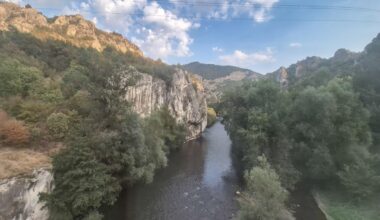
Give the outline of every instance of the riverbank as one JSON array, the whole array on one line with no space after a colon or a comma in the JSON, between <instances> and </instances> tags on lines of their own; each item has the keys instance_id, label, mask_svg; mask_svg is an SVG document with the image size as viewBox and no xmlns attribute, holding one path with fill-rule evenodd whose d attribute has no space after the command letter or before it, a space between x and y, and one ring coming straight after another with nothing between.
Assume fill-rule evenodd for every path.
<instances>
[{"instance_id":1,"label":"riverbank","mask_svg":"<svg viewBox=\"0 0 380 220\"><path fill-rule=\"evenodd\" d=\"M320 207L317 201L314 197L310 189L307 185L299 183L291 193L290 191L290 208L294 213L294 217L298 220L328 220L328 219L323 211Z\"/></svg>"},{"instance_id":2,"label":"riverbank","mask_svg":"<svg viewBox=\"0 0 380 220\"><path fill-rule=\"evenodd\" d=\"M313 193L314 197L320 208L326 215L328 220L380 220L380 211L379 207L380 201L380 195L376 194L368 199L358 202L353 201L344 193L338 190L331 190L327 191L315 190Z\"/></svg>"}]
</instances>

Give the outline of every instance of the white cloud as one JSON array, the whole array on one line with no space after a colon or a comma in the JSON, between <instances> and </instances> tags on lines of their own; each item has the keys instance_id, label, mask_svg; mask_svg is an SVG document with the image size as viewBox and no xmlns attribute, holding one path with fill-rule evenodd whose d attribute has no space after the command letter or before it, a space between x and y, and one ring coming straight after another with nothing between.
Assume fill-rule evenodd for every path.
<instances>
[{"instance_id":1,"label":"white cloud","mask_svg":"<svg viewBox=\"0 0 380 220\"><path fill-rule=\"evenodd\" d=\"M273 7L279 0L249 0L247 1L236 1L237 3L233 6L234 12L232 12L236 15L240 15L249 14L247 15L255 21L255 22L260 23L270 20L272 17L270 14L270 12Z\"/></svg>"},{"instance_id":2,"label":"white cloud","mask_svg":"<svg viewBox=\"0 0 380 220\"><path fill-rule=\"evenodd\" d=\"M219 52L217 53L223 52L223 49L218 47L213 47L212 50L214 52Z\"/></svg>"},{"instance_id":3,"label":"white cloud","mask_svg":"<svg viewBox=\"0 0 380 220\"><path fill-rule=\"evenodd\" d=\"M135 23L134 14L145 7L147 3L146 0L135 0L131 1L119 0L87 0L79 2L80 1L72 2L67 6L63 9L62 14L82 14L87 18L95 22L100 23L104 27L113 31L119 32L125 34L129 32L129 28Z\"/></svg>"},{"instance_id":4,"label":"white cloud","mask_svg":"<svg viewBox=\"0 0 380 220\"><path fill-rule=\"evenodd\" d=\"M264 51L257 52L251 53L246 53L240 50L235 50L232 54L219 56L219 58L222 62L226 64L244 67L250 67L256 64L274 62L275 60L272 49L268 48Z\"/></svg>"},{"instance_id":5,"label":"white cloud","mask_svg":"<svg viewBox=\"0 0 380 220\"><path fill-rule=\"evenodd\" d=\"M298 42L293 42L289 44L289 47L296 48L298 48L302 47L302 44Z\"/></svg>"},{"instance_id":6,"label":"white cloud","mask_svg":"<svg viewBox=\"0 0 380 220\"><path fill-rule=\"evenodd\" d=\"M139 35L132 40L145 51L147 54L153 58L165 58L168 56L178 56L180 57L193 55L192 54L189 47L193 40L188 33L192 28L197 28L201 25L198 23L194 23L186 19L178 17L178 16L171 12L162 8L157 2L153 2L144 7L142 20L147 26L135 32Z\"/></svg>"},{"instance_id":7,"label":"white cloud","mask_svg":"<svg viewBox=\"0 0 380 220\"><path fill-rule=\"evenodd\" d=\"M135 0L131 1L121 0L85 0L85 1L73 3L62 11L63 14L82 14L88 19L104 28L121 33L127 36L143 50L144 54L153 58L159 58L164 59L169 56L189 56L192 54L189 47L193 40L188 33L191 29L200 27L200 24L180 17L168 10L163 8L156 2L149 2L146 0Z\"/></svg>"},{"instance_id":8,"label":"white cloud","mask_svg":"<svg viewBox=\"0 0 380 220\"><path fill-rule=\"evenodd\" d=\"M22 4L23 3L22 0L3 0L3 1L17 4Z\"/></svg>"},{"instance_id":9,"label":"white cloud","mask_svg":"<svg viewBox=\"0 0 380 220\"><path fill-rule=\"evenodd\" d=\"M177 10L196 17L205 17L211 19L219 19L223 20L231 18L235 18L241 16L247 16L254 21L258 23L264 22L270 20L272 17L270 13L274 5L280 1L278 0L210 0L205 2L204 0L189 0L185 2L181 1L174 0L170 0L171 3L174 4Z\"/></svg>"}]
</instances>

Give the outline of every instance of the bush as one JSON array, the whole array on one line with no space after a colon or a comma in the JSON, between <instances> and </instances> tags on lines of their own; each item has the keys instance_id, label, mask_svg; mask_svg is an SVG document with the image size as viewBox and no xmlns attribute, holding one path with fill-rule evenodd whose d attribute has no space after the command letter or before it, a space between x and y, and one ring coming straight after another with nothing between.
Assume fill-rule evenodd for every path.
<instances>
[{"instance_id":1,"label":"bush","mask_svg":"<svg viewBox=\"0 0 380 220\"><path fill-rule=\"evenodd\" d=\"M29 90L37 84L42 77L42 73L37 69L33 67L27 67L20 63L19 61L12 59L1 57L0 64L0 96L6 97L14 95L20 95L25 96L29 95Z\"/></svg>"},{"instance_id":2,"label":"bush","mask_svg":"<svg viewBox=\"0 0 380 220\"><path fill-rule=\"evenodd\" d=\"M30 138L30 134L28 130L24 125L23 123L14 119L9 119L6 113L2 111L0 111L0 140L2 140L5 144L12 145L20 145L24 144L28 142Z\"/></svg>"},{"instance_id":3,"label":"bush","mask_svg":"<svg viewBox=\"0 0 380 220\"><path fill-rule=\"evenodd\" d=\"M92 101L91 103L91 98L89 92L80 90L68 100L67 104L70 109L73 110L77 111L80 115L82 115L86 116L90 114L94 107Z\"/></svg>"},{"instance_id":4,"label":"bush","mask_svg":"<svg viewBox=\"0 0 380 220\"><path fill-rule=\"evenodd\" d=\"M208 109L207 107L207 127L209 127L213 125L216 121L216 113L214 109L209 107Z\"/></svg>"},{"instance_id":5,"label":"bush","mask_svg":"<svg viewBox=\"0 0 380 220\"><path fill-rule=\"evenodd\" d=\"M11 107L11 112L15 115L17 119L20 119L29 123L34 123L44 121L52 111L54 106L48 103L42 102L40 101L28 100L26 101L21 101L21 103L17 103L17 102L12 106Z\"/></svg>"},{"instance_id":6,"label":"bush","mask_svg":"<svg viewBox=\"0 0 380 220\"><path fill-rule=\"evenodd\" d=\"M365 159L367 160L359 161L355 164L351 165L345 165L344 170L339 172L338 175L342 184L345 188L348 194L352 195L355 199L359 201L363 199L367 198L372 195L376 191L379 186L380 176L369 164L370 159Z\"/></svg>"},{"instance_id":7,"label":"bush","mask_svg":"<svg viewBox=\"0 0 380 220\"><path fill-rule=\"evenodd\" d=\"M265 157L259 157L258 160L259 166L253 168L245 173L244 178L246 182L247 188L246 192L243 193L239 199L239 203L241 207L240 214L240 219L261 219L265 220L290 219L294 219L287 209L285 205L288 195L287 191L282 186L279 177L273 169L269 165Z\"/></svg>"},{"instance_id":8,"label":"bush","mask_svg":"<svg viewBox=\"0 0 380 220\"><path fill-rule=\"evenodd\" d=\"M47 127L48 125L49 132L53 137L57 138L61 138L65 137L66 134L69 129L69 117L63 113L52 113L47 119Z\"/></svg>"}]
</instances>

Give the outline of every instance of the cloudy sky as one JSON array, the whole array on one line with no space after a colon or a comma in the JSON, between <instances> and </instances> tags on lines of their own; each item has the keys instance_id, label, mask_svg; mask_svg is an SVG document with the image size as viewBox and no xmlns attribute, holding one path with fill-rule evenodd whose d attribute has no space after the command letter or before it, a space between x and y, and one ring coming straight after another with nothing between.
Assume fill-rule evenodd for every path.
<instances>
[{"instance_id":1,"label":"cloudy sky","mask_svg":"<svg viewBox=\"0 0 380 220\"><path fill-rule=\"evenodd\" d=\"M96 23L98 27L108 31L114 31L119 32L139 46L147 56L155 59L159 58L171 64L184 63L195 61L210 63L242 66L263 73L271 72L281 66L286 66L308 56L331 57L338 48L345 48L355 51L361 51L380 31L380 0L321 0L317 1L309 0L162 0L153 1L149 0L7 0L23 5L28 3L49 17L64 14L80 14Z\"/></svg>"}]
</instances>

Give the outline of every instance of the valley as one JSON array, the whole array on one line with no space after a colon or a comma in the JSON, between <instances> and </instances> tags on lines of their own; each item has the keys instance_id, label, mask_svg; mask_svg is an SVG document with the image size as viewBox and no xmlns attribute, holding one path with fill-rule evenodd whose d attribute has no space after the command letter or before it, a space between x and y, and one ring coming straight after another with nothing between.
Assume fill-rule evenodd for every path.
<instances>
[{"instance_id":1,"label":"valley","mask_svg":"<svg viewBox=\"0 0 380 220\"><path fill-rule=\"evenodd\" d=\"M380 33L360 51L339 49L330 57L308 56L292 63L286 56L305 54L294 50L304 48L300 42L285 43L291 52L282 57L289 65L272 67L281 62L276 59L278 50L286 47L273 48L269 46L252 53L212 46L208 41L209 52L193 54L189 47L193 40L187 34L200 28L211 36L206 26L186 17L180 18L177 13L185 10L171 1L165 4L159 1L130 2L121 0L102 1L87 1L77 5L73 3L58 14L54 8L34 7L27 2L0 1L0 220L134 220L175 219L306 220L378 220L380 215L378 208L380 188ZM122 19L107 18L101 22L97 15L104 9L132 10L140 7L140 14L107 13ZM104 25L111 20L123 27L122 34L116 33L110 24ZM212 14L224 24L235 22L219 14ZM98 7L95 14L93 5L108 2L108 7ZM277 1L266 5L261 12L265 14ZM183 63L176 63L169 54L176 54ZM226 1L228 12L237 8ZM257 44L253 41L242 45L248 47ZM256 21L253 29L265 21ZM267 74L264 65L272 66ZM124 25L133 20L140 22ZM259 0L253 4L265 4ZM204 49L204 43L196 49ZM283 9L291 7L282 4ZM204 59L208 56L216 59Z\"/></svg>"}]
</instances>

